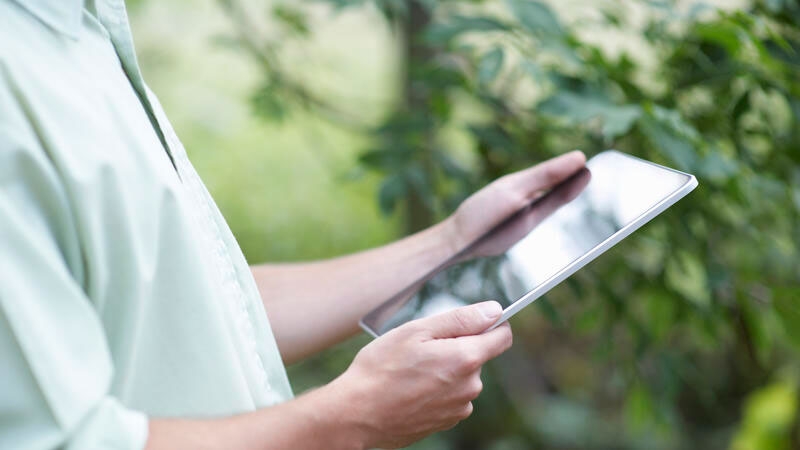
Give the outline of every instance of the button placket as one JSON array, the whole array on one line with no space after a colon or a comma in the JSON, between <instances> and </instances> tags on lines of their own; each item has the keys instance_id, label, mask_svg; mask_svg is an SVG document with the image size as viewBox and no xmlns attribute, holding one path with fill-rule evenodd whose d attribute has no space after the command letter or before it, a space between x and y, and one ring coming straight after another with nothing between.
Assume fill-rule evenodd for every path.
<instances>
[{"instance_id":1,"label":"button placket","mask_svg":"<svg viewBox=\"0 0 800 450\"><path fill-rule=\"evenodd\" d=\"M214 218L205 189L198 175L191 165L186 154L185 150L167 119L165 118L158 102L151 100L157 111L156 118L166 138L167 144L174 158L179 175L187 187L193 202L203 211L195 214L201 226L204 238L212 249L214 264L226 297L236 304L232 306L238 331L244 334L248 353L254 361L261 376L261 381L267 397L272 398L275 393L270 382L268 373L264 363L258 351L253 322L247 309L246 297L239 281L228 249L222 238L221 230Z\"/></svg>"}]
</instances>

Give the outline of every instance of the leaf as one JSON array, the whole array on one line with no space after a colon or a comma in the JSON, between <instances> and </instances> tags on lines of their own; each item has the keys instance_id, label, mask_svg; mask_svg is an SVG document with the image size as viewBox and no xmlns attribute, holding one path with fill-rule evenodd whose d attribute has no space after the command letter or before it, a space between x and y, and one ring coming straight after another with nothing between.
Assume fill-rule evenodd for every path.
<instances>
[{"instance_id":1,"label":"leaf","mask_svg":"<svg viewBox=\"0 0 800 450\"><path fill-rule=\"evenodd\" d=\"M466 179L470 177L472 173L444 151L440 150L433 153L434 160L444 173L450 177L458 179Z\"/></svg>"},{"instance_id":2,"label":"leaf","mask_svg":"<svg viewBox=\"0 0 800 450\"><path fill-rule=\"evenodd\" d=\"M787 335L796 346L800 349L800 287L794 286L792 287L778 287L773 290L773 305L783 325Z\"/></svg>"},{"instance_id":3,"label":"leaf","mask_svg":"<svg viewBox=\"0 0 800 450\"><path fill-rule=\"evenodd\" d=\"M469 16L457 15L452 17L452 23L457 24L458 26L466 31L477 32L500 31L507 31L510 29L508 25L495 18L480 16Z\"/></svg>"},{"instance_id":4,"label":"leaf","mask_svg":"<svg viewBox=\"0 0 800 450\"><path fill-rule=\"evenodd\" d=\"M267 83L255 91L252 95L250 99L251 104L256 114L262 118L271 121L280 122L285 118L288 113L288 109L286 103L277 95L282 91L271 83Z\"/></svg>"},{"instance_id":5,"label":"leaf","mask_svg":"<svg viewBox=\"0 0 800 450\"><path fill-rule=\"evenodd\" d=\"M800 123L800 99L795 98L795 99L790 100L790 106L794 120L796 123Z\"/></svg>"},{"instance_id":6,"label":"leaf","mask_svg":"<svg viewBox=\"0 0 800 450\"><path fill-rule=\"evenodd\" d=\"M379 205L383 214L391 214L394 210L398 201L404 197L407 193L407 186L405 181L400 175L393 175L386 178L381 185L378 195Z\"/></svg>"},{"instance_id":7,"label":"leaf","mask_svg":"<svg viewBox=\"0 0 800 450\"><path fill-rule=\"evenodd\" d=\"M383 137L388 137L394 140L397 135L407 134L419 132L423 132L429 129L432 124L430 118L426 116L405 114L400 113L395 115L374 130L375 134L379 135Z\"/></svg>"},{"instance_id":8,"label":"leaf","mask_svg":"<svg viewBox=\"0 0 800 450\"><path fill-rule=\"evenodd\" d=\"M461 34L475 32L484 32L507 31L511 28L506 24L496 19L487 17L453 16L448 22L440 23L435 23L429 26L423 34L423 39L427 42L435 44L445 44Z\"/></svg>"},{"instance_id":9,"label":"leaf","mask_svg":"<svg viewBox=\"0 0 800 450\"><path fill-rule=\"evenodd\" d=\"M536 35L564 36L564 31L555 13L546 5L538 1L530 0L509 0L508 2L513 14L524 28Z\"/></svg>"},{"instance_id":10,"label":"leaf","mask_svg":"<svg viewBox=\"0 0 800 450\"><path fill-rule=\"evenodd\" d=\"M541 103L538 108L540 113L550 115L564 117L575 123L579 123L584 122L596 116L608 103L606 100L596 96L584 95L568 91L561 91L550 97Z\"/></svg>"},{"instance_id":11,"label":"leaf","mask_svg":"<svg viewBox=\"0 0 800 450\"><path fill-rule=\"evenodd\" d=\"M721 46L731 55L737 55L742 48L744 39L740 27L728 21L719 21L721 22L704 23L697 26L695 32L699 37L707 41L715 43Z\"/></svg>"},{"instance_id":12,"label":"leaf","mask_svg":"<svg viewBox=\"0 0 800 450\"><path fill-rule=\"evenodd\" d=\"M645 115L639 123L642 133L669 159L681 170L688 171L694 171L698 164L698 156L695 147L695 142L699 140L699 134L693 127L682 120L677 112L655 106L650 108L650 114Z\"/></svg>"},{"instance_id":13,"label":"leaf","mask_svg":"<svg viewBox=\"0 0 800 450\"><path fill-rule=\"evenodd\" d=\"M690 123L686 122L677 110L665 108L658 105L652 105L650 111L654 118L668 127L672 132L689 140L696 140L700 138L700 134Z\"/></svg>"},{"instance_id":14,"label":"leaf","mask_svg":"<svg viewBox=\"0 0 800 450\"><path fill-rule=\"evenodd\" d=\"M596 95L585 95L567 91L563 91L555 94L540 104L539 111L543 114L547 114L566 118L573 123L582 123L599 116L603 123L601 132L607 140L611 140L621 135L627 134L642 114L642 109L637 105L616 105L610 101Z\"/></svg>"},{"instance_id":15,"label":"leaf","mask_svg":"<svg viewBox=\"0 0 800 450\"><path fill-rule=\"evenodd\" d=\"M402 20L409 17L409 2L393 0L375 0L373 3L388 22L393 22L398 20ZM362 3L366 3L366 0L333 0L337 2L348 1L355 4Z\"/></svg>"},{"instance_id":16,"label":"leaf","mask_svg":"<svg viewBox=\"0 0 800 450\"><path fill-rule=\"evenodd\" d=\"M800 181L797 181L800 177L797 173L800 172L800 170L796 170L795 180L796 180L793 184L791 195L794 206L800 212Z\"/></svg>"},{"instance_id":17,"label":"leaf","mask_svg":"<svg viewBox=\"0 0 800 450\"><path fill-rule=\"evenodd\" d=\"M788 5L789 1L785 0L766 0L762 3L764 3L768 10L773 13L780 13L786 3Z\"/></svg>"},{"instance_id":18,"label":"leaf","mask_svg":"<svg viewBox=\"0 0 800 450\"><path fill-rule=\"evenodd\" d=\"M689 142L673 135L653 121L643 121L641 129L651 142L676 165L678 169L685 171L692 171L696 163L696 157L694 148Z\"/></svg>"},{"instance_id":19,"label":"leaf","mask_svg":"<svg viewBox=\"0 0 800 450\"><path fill-rule=\"evenodd\" d=\"M603 135L607 140L611 140L619 136L627 134L636 122L641 117L642 111L638 105L627 105L611 108L607 108L602 115L604 123L601 131Z\"/></svg>"},{"instance_id":20,"label":"leaf","mask_svg":"<svg viewBox=\"0 0 800 450\"><path fill-rule=\"evenodd\" d=\"M576 331L587 334L595 331L599 329L600 325L602 325L603 317L599 311L591 309L587 309L576 319L573 326Z\"/></svg>"},{"instance_id":21,"label":"leaf","mask_svg":"<svg viewBox=\"0 0 800 450\"><path fill-rule=\"evenodd\" d=\"M361 154L359 157L360 162L371 167L389 171L405 165L411 160L413 153L400 148L381 148L379 149L369 150Z\"/></svg>"},{"instance_id":22,"label":"leaf","mask_svg":"<svg viewBox=\"0 0 800 450\"><path fill-rule=\"evenodd\" d=\"M499 47L495 47L484 55L479 62L477 71L479 84L489 84L496 78L502 67L504 59L504 54L503 49Z\"/></svg>"},{"instance_id":23,"label":"leaf","mask_svg":"<svg viewBox=\"0 0 800 450\"><path fill-rule=\"evenodd\" d=\"M545 295L536 302L539 309L551 324L558 326L563 326L564 322L559 312L547 298Z\"/></svg>"},{"instance_id":24,"label":"leaf","mask_svg":"<svg viewBox=\"0 0 800 450\"><path fill-rule=\"evenodd\" d=\"M496 124L492 125L470 125L466 128L475 136L475 138L493 148L498 149L512 150L516 145L509 135L503 128Z\"/></svg>"},{"instance_id":25,"label":"leaf","mask_svg":"<svg viewBox=\"0 0 800 450\"><path fill-rule=\"evenodd\" d=\"M693 254L686 251L680 251L668 260L665 272L665 281L669 287L696 306L703 308L709 307L711 301L711 294L708 288L707 275L705 268L700 260Z\"/></svg>"},{"instance_id":26,"label":"leaf","mask_svg":"<svg viewBox=\"0 0 800 450\"><path fill-rule=\"evenodd\" d=\"M740 299L738 305L742 320L747 330L748 338L754 349L755 356L760 364L767 365L769 359L772 347L771 333L769 333L768 328L763 311L758 308L756 304L748 299Z\"/></svg>"},{"instance_id":27,"label":"leaf","mask_svg":"<svg viewBox=\"0 0 800 450\"><path fill-rule=\"evenodd\" d=\"M528 75L532 77L534 81L538 84L543 84L547 79L547 75L543 69L539 65L534 62L529 60L526 60L521 63L521 67Z\"/></svg>"},{"instance_id":28,"label":"leaf","mask_svg":"<svg viewBox=\"0 0 800 450\"><path fill-rule=\"evenodd\" d=\"M272 7L272 15L293 32L300 36L309 36L309 31L308 21L304 12L286 4L278 4Z\"/></svg>"},{"instance_id":29,"label":"leaf","mask_svg":"<svg viewBox=\"0 0 800 450\"><path fill-rule=\"evenodd\" d=\"M709 154L700 161L698 169L698 173L702 178L719 183L726 181L739 173L740 169L739 164L735 159L725 156L721 151L717 150Z\"/></svg>"},{"instance_id":30,"label":"leaf","mask_svg":"<svg viewBox=\"0 0 800 450\"><path fill-rule=\"evenodd\" d=\"M242 50L242 43L241 39L236 36L224 34L217 34L210 37L209 40L210 44L216 46L230 50Z\"/></svg>"},{"instance_id":31,"label":"leaf","mask_svg":"<svg viewBox=\"0 0 800 450\"><path fill-rule=\"evenodd\" d=\"M406 185L412 187L428 204L432 193L431 186L426 171L417 164L412 164L404 170L404 176L406 181Z\"/></svg>"},{"instance_id":32,"label":"leaf","mask_svg":"<svg viewBox=\"0 0 800 450\"><path fill-rule=\"evenodd\" d=\"M644 302L646 318L648 325L648 330L653 338L657 341L665 339L669 334L676 322L677 309L678 303L673 295L669 294L662 289L647 289L640 297L640 301Z\"/></svg>"},{"instance_id":33,"label":"leaf","mask_svg":"<svg viewBox=\"0 0 800 450\"><path fill-rule=\"evenodd\" d=\"M656 421L655 406L652 396L649 391L641 383L636 383L628 392L625 401L624 409L627 422L635 432L644 432Z\"/></svg>"},{"instance_id":34,"label":"leaf","mask_svg":"<svg viewBox=\"0 0 800 450\"><path fill-rule=\"evenodd\" d=\"M699 19L697 18L707 12L716 11L715 7L704 2L698 2L693 4L686 15L688 19L693 21Z\"/></svg>"},{"instance_id":35,"label":"leaf","mask_svg":"<svg viewBox=\"0 0 800 450\"><path fill-rule=\"evenodd\" d=\"M771 56L787 64L794 65L796 70L800 65L800 42L796 41L790 41L784 40L780 41L774 40L768 40L765 44L767 50Z\"/></svg>"},{"instance_id":36,"label":"leaf","mask_svg":"<svg viewBox=\"0 0 800 450\"><path fill-rule=\"evenodd\" d=\"M749 110L751 109L751 91L747 90L743 95L741 95L734 105L731 115L735 122L739 120L739 118Z\"/></svg>"},{"instance_id":37,"label":"leaf","mask_svg":"<svg viewBox=\"0 0 800 450\"><path fill-rule=\"evenodd\" d=\"M335 10L342 10L351 7L357 6L361 6L366 0L327 0L333 6Z\"/></svg>"},{"instance_id":38,"label":"leaf","mask_svg":"<svg viewBox=\"0 0 800 450\"><path fill-rule=\"evenodd\" d=\"M606 23L613 26L618 27L623 23L623 15L621 11L617 9L612 9L606 8L604 9L600 9L600 12Z\"/></svg>"},{"instance_id":39,"label":"leaf","mask_svg":"<svg viewBox=\"0 0 800 450\"><path fill-rule=\"evenodd\" d=\"M787 381L777 381L750 394L744 407L742 424L733 439L731 450L737 450L786 449L790 448L792 428L798 412L797 386Z\"/></svg>"},{"instance_id":40,"label":"leaf","mask_svg":"<svg viewBox=\"0 0 800 450\"><path fill-rule=\"evenodd\" d=\"M577 68L583 66L583 60L579 57L574 48L561 39L547 38L543 38L539 43L542 52L550 53L559 60L562 64Z\"/></svg>"}]
</instances>

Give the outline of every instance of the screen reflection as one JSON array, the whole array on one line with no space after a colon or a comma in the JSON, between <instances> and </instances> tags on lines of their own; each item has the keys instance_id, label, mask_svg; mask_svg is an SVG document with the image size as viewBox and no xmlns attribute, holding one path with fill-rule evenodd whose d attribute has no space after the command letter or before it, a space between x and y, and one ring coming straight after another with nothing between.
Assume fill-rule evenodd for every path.
<instances>
[{"instance_id":1,"label":"screen reflection","mask_svg":"<svg viewBox=\"0 0 800 450\"><path fill-rule=\"evenodd\" d=\"M364 322L380 335L405 322L469 304L492 299L507 307L639 217L687 183L689 179L687 175L614 152L604 152L592 158L584 169L503 222L479 240L426 277L396 295L365 318Z\"/></svg>"}]
</instances>

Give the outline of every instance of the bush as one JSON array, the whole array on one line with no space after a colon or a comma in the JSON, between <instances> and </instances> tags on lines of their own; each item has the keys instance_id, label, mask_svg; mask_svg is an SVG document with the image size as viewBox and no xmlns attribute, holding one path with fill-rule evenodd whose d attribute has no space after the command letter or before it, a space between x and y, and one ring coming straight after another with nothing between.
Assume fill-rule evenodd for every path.
<instances>
[{"instance_id":1,"label":"bush","mask_svg":"<svg viewBox=\"0 0 800 450\"><path fill-rule=\"evenodd\" d=\"M337 8L377 7L396 32L405 70L395 106L380 124L364 130L373 144L361 154L361 165L384 176L376 198L385 212L402 209L408 233L428 225L450 213L464 197L493 178L577 147L590 155L611 147L698 175L701 187L651 224L515 318L515 348L487 369L485 394L479 399L474 417L454 430L421 443L416 448L490 449L567 448L695 448L798 449L798 351L800 344L800 6L792 0L764 0L740 10L721 10L700 4L682 9L666 1L592 3L580 16L564 20L544 2L513 0L501 4L475 1L327 0ZM247 32L239 34L239 43L262 63L264 83L253 95L256 112L269 119L285 119L296 108L307 108L346 123L358 114L341 112L307 86L287 76L273 50L282 44ZM304 6L286 4L272 11L290 35L300 38L314 32ZM244 19L234 1L221 2L242 29ZM310 362L308 367L343 367L349 352L337 363Z\"/></svg>"}]
</instances>

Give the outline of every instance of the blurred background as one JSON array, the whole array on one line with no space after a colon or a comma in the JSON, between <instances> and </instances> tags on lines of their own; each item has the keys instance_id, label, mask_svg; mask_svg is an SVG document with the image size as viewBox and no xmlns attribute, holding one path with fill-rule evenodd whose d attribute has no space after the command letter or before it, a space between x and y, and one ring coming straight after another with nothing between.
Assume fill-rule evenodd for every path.
<instances>
[{"instance_id":1,"label":"blurred background","mask_svg":"<svg viewBox=\"0 0 800 450\"><path fill-rule=\"evenodd\" d=\"M411 447L416 450L619 449L800 449L800 4L795 0L722 1L712 2L641 0L550 1L408 0L137 0L128 3L142 69L252 263L325 258L386 243L443 219L470 193L496 177L578 147L590 155L611 147L698 175L697 191L516 316L514 349L484 369L485 390L472 417L454 429L431 437ZM289 369L297 394L341 374L367 338L362 336Z\"/></svg>"}]
</instances>

